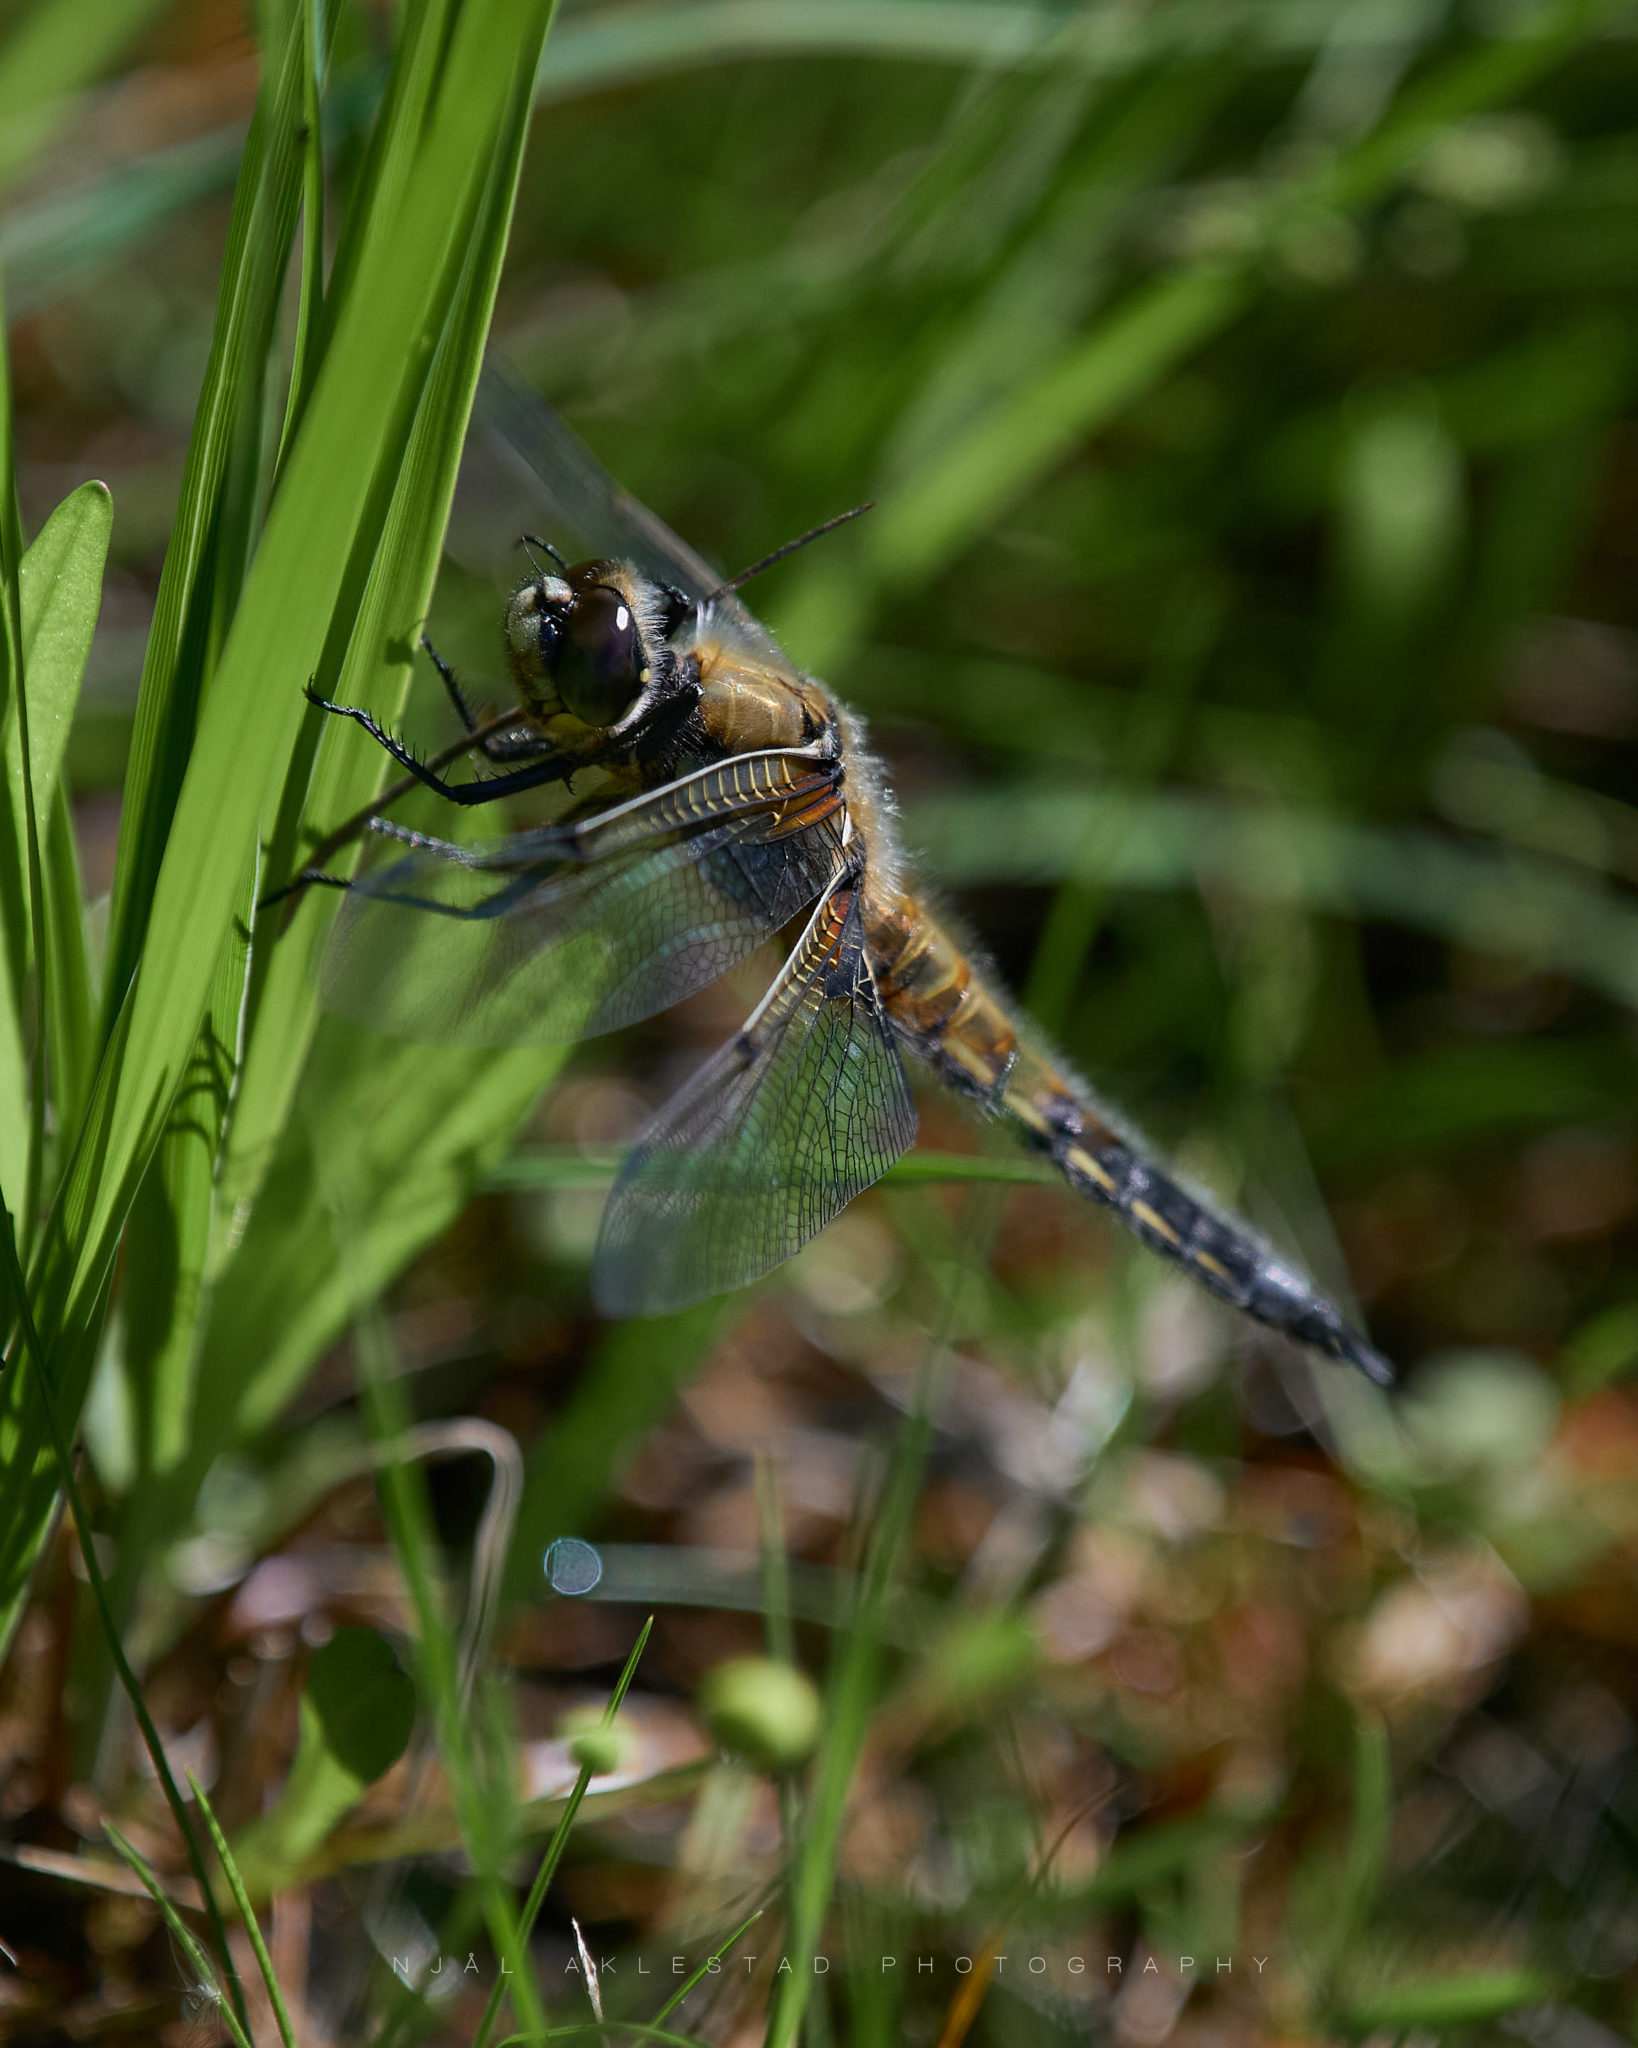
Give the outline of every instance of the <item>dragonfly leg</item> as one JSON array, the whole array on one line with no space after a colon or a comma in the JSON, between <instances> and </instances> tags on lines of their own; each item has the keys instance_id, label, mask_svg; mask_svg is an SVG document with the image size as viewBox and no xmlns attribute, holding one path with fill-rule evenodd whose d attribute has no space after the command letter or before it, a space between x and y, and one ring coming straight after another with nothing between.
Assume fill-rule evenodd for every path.
<instances>
[{"instance_id":1,"label":"dragonfly leg","mask_svg":"<svg viewBox=\"0 0 1638 2048\"><path fill-rule=\"evenodd\" d=\"M351 879L317 868L308 868L302 870L288 883L263 895L258 901L257 911L264 911L305 891L308 887L317 886L346 890L353 886Z\"/></svg>"},{"instance_id":2,"label":"dragonfly leg","mask_svg":"<svg viewBox=\"0 0 1638 2048\"><path fill-rule=\"evenodd\" d=\"M367 821L366 829L401 842L417 850L430 851L446 859L465 865L479 865L471 849L399 825L380 816L372 816ZM318 867L309 867L299 871L291 881L259 898L258 909L264 910L298 894L309 887L320 886L345 891L355 887L355 880Z\"/></svg>"},{"instance_id":3,"label":"dragonfly leg","mask_svg":"<svg viewBox=\"0 0 1638 2048\"><path fill-rule=\"evenodd\" d=\"M361 726L402 767L419 782L447 800L464 807L477 806L553 781L565 779L584 762L568 760L554 754L514 771L479 782L458 784L449 782L429 768L361 707L343 705L321 697L310 684L306 690L307 699L328 713L349 719Z\"/></svg>"},{"instance_id":4,"label":"dragonfly leg","mask_svg":"<svg viewBox=\"0 0 1638 2048\"><path fill-rule=\"evenodd\" d=\"M521 725L517 730L492 733L478 742L485 759L496 763L540 758L551 750L548 741ZM420 643L441 678L452 706L464 730L471 736L478 732L479 724L453 668L423 632Z\"/></svg>"},{"instance_id":5,"label":"dragonfly leg","mask_svg":"<svg viewBox=\"0 0 1638 2048\"><path fill-rule=\"evenodd\" d=\"M453 668L434 646L424 631L420 637L420 643L440 677L454 709L465 731L470 734L477 730L477 721Z\"/></svg>"},{"instance_id":6,"label":"dragonfly leg","mask_svg":"<svg viewBox=\"0 0 1638 2048\"><path fill-rule=\"evenodd\" d=\"M473 851L456 843L403 826L381 816L372 816L368 822L368 830L418 850L433 852L446 859L469 865L474 864Z\"/></svg>"}]
</instances>

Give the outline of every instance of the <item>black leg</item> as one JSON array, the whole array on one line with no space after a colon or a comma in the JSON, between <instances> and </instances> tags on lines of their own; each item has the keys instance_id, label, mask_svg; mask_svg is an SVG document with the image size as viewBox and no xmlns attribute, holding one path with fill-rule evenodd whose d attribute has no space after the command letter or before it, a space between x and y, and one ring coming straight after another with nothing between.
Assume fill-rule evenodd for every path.
<instances>
[{"instance_id":1,"label":"black leg","mask_svg":"<svg viewBox=\"0 0 1638 2048\"><path fill-rule=\"evenodd\" d=\"M470 707L463 690L451 666L437 651L424 632L421 636L421 645L439 674L458 718L464 730L470 734L476 731L478 722Z\"/></svg>"},{"instance_id":2,"label":"black leg","mask_svg":"<svg viewBox=\"0 0 1638 2048\"><path fill-rule=\"evenodd\" d=\"M303 869L288 883L263 895L258 901L257 910L265 910L295 895L311 886L321 886L344 890L350 889L353 885L350 879L315 868Z\"/></svg>"},{"instance_id":3,"label":"black leg","mask_svg":"<svg viewBox=\"0 0 1638 2048\"><path fill-rule=\"evenodd\" d=\"M403 768L419 782L447 800L465 807L482 805L557 780L566 780L581 763L552 758L536 761L533 765L480 782L460 784L449 783L419 760L368 713L358 707L342 705L321 697L310 684L305 691L309 701L331 714L347 718L360 725Z\"/></svg>"},{"instance_id":4,"label":"black leg","mask_svg":"<svg viewBox=\"0 0 1638 2048\"><path fill-rule=\"evenodd\" d=\"M486 759L496 763L540 758L551 750L549 743L525 727L491 734L479 743ZM428 636L422 634L421 644L441 678L451 703L464 730L471 735L478 730L478 722L453 668L432 644Z\"/></svg>"}]
</instances>

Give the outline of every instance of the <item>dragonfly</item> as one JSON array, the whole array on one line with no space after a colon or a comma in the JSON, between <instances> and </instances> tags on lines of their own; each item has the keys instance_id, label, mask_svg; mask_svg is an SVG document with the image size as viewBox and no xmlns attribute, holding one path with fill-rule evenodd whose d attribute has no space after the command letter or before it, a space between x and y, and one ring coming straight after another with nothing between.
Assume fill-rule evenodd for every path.
<instances>
[{"instance_id":1,"label":"dragonfly","mask_svg":"<svg viewBox=\"0 0 1638 2048\"><path fill-rule=\"evenodd\" d=\"M606 1203L592 1269L594 1299L606 1315L660 1315L757 1280L785 1262L911 1148L919 1125L906 1065L920 1069L1051 1161L1064 1182L1242 1314L1386 1385L1392 1370L1324 1293L1250 1228L1165 1169L1130 1125L1063 1058L929 899L901 845L885 773L859 718L823 683L799 671L737 594L754 570L727 583L653 514L619 487L565 424L494 357L481 380L473 441L488 447L492 496L518 493L585 554L572 561L552 540L526 535L530 569L505 606L503 638L517 709L480 726L453 670L429 647L479 770L458 780L418 756L361 708L313 699L361 728L416 782L462 810L561 782L572 800L554 821L476 844L408 829L377 813L367 823L395 854L352 878L311 867L297 879L345 891L320 968L331 1008L388 1035L481 1047L568 1042L637 1023L705 987L784 933L785 961L745 1022L654 1116L625 1157Z\"/></svg>"}]
</instances>

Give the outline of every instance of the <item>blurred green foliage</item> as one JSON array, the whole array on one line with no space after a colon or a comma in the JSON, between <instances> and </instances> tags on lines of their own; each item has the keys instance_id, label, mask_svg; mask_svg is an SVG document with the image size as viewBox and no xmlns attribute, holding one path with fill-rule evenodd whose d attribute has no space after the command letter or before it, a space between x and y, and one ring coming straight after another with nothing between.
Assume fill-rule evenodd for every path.
<instances>
[{"instance_id":1,"label":"blurred green foliage","mask_svg":"<svg viewBox=\"0 0 1638 2048\"><path fill-rule=\"evenodd\" d=\"M897 1182L752 1305L601 1332L585 1301L585 1164L629 1129L713 1022L694 1017L585 1050L536 1125L548 1149L502 1171L547 1067L385 1046L315 1014L315 915L242 951L252 847L272 872L369 794L374 763L298 720L302 682L396 706L428 589L505 219L514 103L450 124L439 176L496 150L467 259L419 327L441 198L380 242L419 136L382 8L332 11L319 152L311 23L280 48L247 149L240 35L201 7L172 8L89 113L34 111L111 63L144 9L27 8L0 49L1 171L24 520L43 532L20 583L60 545L72 585L29 679L72 705L107 500L116 506L104 608L59 783L41 754L38 911L53 939L52 1119L25 1089L28 861L16 720L8 726L6 1195L32 1241L79 1119L110 1148L67 1206L76 1258L45 1291L72 1380L86 1377L118 1241L124 1260L87 1426L134 1641L159 1672L219 1662L211 1606L415 1416L492 1408L527 1440L507 1598L525 1611L553 1534L672 1535L620 1481L689 1381L744 1356L822 1356L856 1377L844 1429L885 1433L932 1332L1051 1418L1082 1464L1014 1457L994 1422L902 1433L877 1512L833 1540L863 1581L836 1640L817 1775L790 1839L794 1939L811 1951L838 1908L866 1947L913 1922L945 1954L1012 1924L1172 1953L1272 1943L1279 1985L1233 2037L1611 2041L1634 2025L1631 1599L1632 1376L1638 1363L1638 626L1632 593L1638 490L1638 21L1628 5L1234 0L1057 8L1004 0L621 0L566 8L541 67L495 334L626 483L728 570L867 496L878 509L755 586L757 609L873 726L926 869L1089 1074L1362 1310L1412 1380L1404 1408L1266 1357L1226 1323L1164 1351L1172 1282L1049 1191L1017 1189L990 1269L935 1196ZM390 1513L467 1849L496 1897L508 1849L503 1727L463 1716L431 1581L429 1510L400 1469ZM1053 1877L1023 1762L1060 1748L1115 1760L1099 1861ZM932 1843L914 1874L847 1865L842 1813L880 1738ZM981 1442L1024 1535L941 1562L914 1511ZM367 1428L325 1358L381 1290L427 1340ZM1044 2005L995 1976L969 2039L1160 2039L1190 2019ZM494 596L458 522L432 624L478 695L501 693ZM1251 1539L1263 1487L1303 1495L1323 1448L1347 1475L1347 1537ZM933 2038L931 1993L859 1981L835 2007L844 2039ZM146 1041L116 1117L93 1076L157 917ZM105 1673L83 1645L63 1752L114 1799ZM10 1443L12 1592L46 1526L49 1462ZM1304 1676L1225 1736L1206 1711L1295 1637ZM1418 1693L1413 1652L1472 1625L1482 1640L1454 1693ZM1084 1619L1109 1533L1139 1619L1105 1640ZM111 797L127 792L119 879L84 929L60 786L72 791L87 896L109 890ZM430 745L450 736L434 678L419 665L406 719ZM715 1940L728 1924L699 1840L678 1858ZM776 2039L829 2025L809 1982L779 1995ZM459 1886L415 1910L465 1939L478 1908ZM376 388L413 339L419 415ZM312 383L354 304L343 387ZM716 1582L685 1544L667 1595ZM305 286L285 272L305 193ZM930 1143L971 1142L930 1102Z\"/></svg>"}]
</instances>

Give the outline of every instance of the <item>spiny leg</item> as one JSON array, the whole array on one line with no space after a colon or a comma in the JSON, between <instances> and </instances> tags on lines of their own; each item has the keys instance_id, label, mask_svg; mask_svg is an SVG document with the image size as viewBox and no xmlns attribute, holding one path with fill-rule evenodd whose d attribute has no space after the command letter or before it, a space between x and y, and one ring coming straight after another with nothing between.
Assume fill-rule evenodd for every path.
<instances>
[{"instance_id":1,"label":"spiny leg","mask_svg":"<svg viewBox=\"0 0 1638 2048\"><path fill-rule=\"evenodd\" d=\"M324 698L310 684L306 689L307 700L332 715L344 717L360 725L400 766L427 788L447 800L465 807L484 805L555 780L564 780L585 762L565 760L554 753L525 767L481 782L457 784L446 781L417 758L404 743L385 730L373 716L359 707L343 705Z\"/></svg>"},{"instance_id":2,"label":"spiny leg","mask_svg":"<svg viewBox=\"0 0 1638 2048\"><path fill-rule=\"evenodd\" d=\"M479 742L484 757L494 763L540 758L552 751L550 742L521 726L517 730L491 733ZM440 676L452 706L465 731L475 737L481 729L465 693L450 663L440 653L424 632L420 643Z\"/></svg>"}]
</instances>

